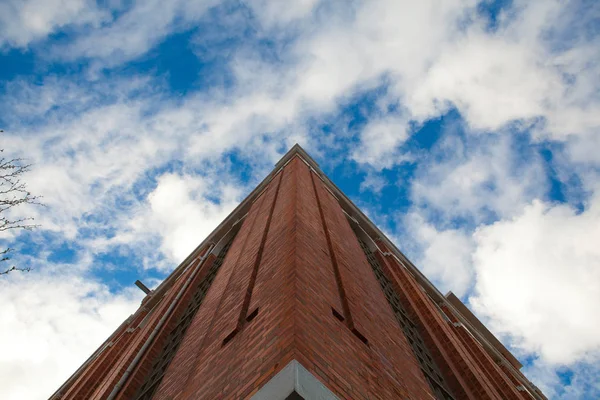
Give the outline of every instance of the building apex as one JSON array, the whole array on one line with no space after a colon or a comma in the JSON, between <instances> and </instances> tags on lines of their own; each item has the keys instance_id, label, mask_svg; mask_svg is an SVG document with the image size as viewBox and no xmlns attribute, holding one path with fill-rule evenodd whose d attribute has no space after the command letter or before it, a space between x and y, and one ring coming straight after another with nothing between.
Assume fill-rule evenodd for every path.
<instances>
[{"instance_id":1,"label":"building apex","mask_svg":"<svg viewBox=\"0 0 600 400\"><path fill-rule=\"evenodd\" d=\"M319 166L317 162L308 154L300 144L295 143L281 158L275 165L275 171L279 169L279 167L286 164L289 160L295 156L300 156L305 161L312 167L320 172Z\"/></svg>"},{"instance_id":2,"label":"building apex","mask_svg":"<svg viewBox=\"0 0 600 400\"><path fill-rule=\"evenodd\" d=\"M136 284L147 294L137 312L126 320L51 399L104 398L111 400L141 400L218 398L263 399L420 398L447 400L463 398L520 398L523 391L536 400L546 399L519 371L510 354L451 291L445 297L320 169L318 165L298 143L286 152L271 171L206 239L153 292L138 280Z\"/></svg>"}]
</instances>

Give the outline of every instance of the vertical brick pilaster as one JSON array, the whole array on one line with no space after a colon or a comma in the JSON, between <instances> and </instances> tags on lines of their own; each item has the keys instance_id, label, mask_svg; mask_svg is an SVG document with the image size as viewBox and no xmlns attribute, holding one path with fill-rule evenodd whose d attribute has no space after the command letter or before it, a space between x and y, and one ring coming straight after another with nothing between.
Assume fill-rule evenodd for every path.
<instances>
[{"instance_id":1,"label":"vertical brick pilaster","mask_svg":"<svg viewBox=\"0 0 600 400\"><path fill-rule=\"evenodd\" d=\"M148 338L155 327L174 299L187 278L192 272L193 269L188 267L184 273L178 278L174 284L155 307L153 311L148 317L144 325L140 325L132 326L133 330L133 336L126 347L119 352L118 356L111 365L109 371L96 381L94 390L86 394L83 398L92 399L104 399L109 395L127 368L131 363Z\"/></svg>"},{"instance_id":2,"label":"vertical brick pilaster","mask_svg":"<svg viewBox=\"0 0 600 400\"><path fill-rule=\"evenodd\" d=\"M390 256L386 257L379 253L378 257L383 267L387 269L386 273L398 284L400 291L404 294L411 309L423 328L424 339L447 377L452 390L457 395L472 399L502 399L501 395L496 391L488 379L479 368L452 330L448 322L443 319L436 306L424 292L416 280L395 258Z\"/></svg>"},{"instance_id":3,"label":"vertical brick pilaster","mask_svg":"<svg viewBox=\"0 0 600 400\"><path fill-rule=\"evenodd\" d=\"M338 264L339 274L344 287L352 322L350 327L351 334L346 330L342 330L343 336L348 335L352 343L346 345L361 355L355 362L357 366L362 364L366 380L358 381L370 387L370 394L366 397L379 396L386 398L399 398L406 397L429 398L433 397L408 342L391 309L382 291L379 283L337 199L325 188L325 184L315 176L316 189L321 202L323 212L332 243L331 250L335 255ZM366 343L356 336L356 330L367 339ZM354 376L351 371L348 376Z\"/></svg>"},{"instance_id":4,"label":"vertical brick pilaster","mask_svg":"<svg viewBox=\"0 0 600 400\"><path fill-rule=\"evenodd\" d=\"M506 367L505 362L499 363L499 367L506 375L515 386L516 387L523 386L522 380L526 380L527 378L523 376L519 371L513 372L512 368ZM536 399L527 390L520 391L520 392L524 399ZM541 392L537 391L537 394L542 397L540 398L547 399ZM519 377L515 376L517 375L522 375Z\"/></svg>"},{"instance_id":5,"label":"vertical brick pilaster","mask_svg":"<svg viewBox=\"0 0 600 400\"><path fill-rule=\"evenodd\" d=\"M442 309L450 319L453 324L454 331L465 347L467 348L477 364L504 399L528 399L522 393L518 392L510 380L503 372L481 345L467 330L459 321L450 309L442 305Z\"/></svg>"},{"instance_id":6,"label":"vertical brick pilaster","mask_svg":"<svg viewBox=\"0 0 600 400\"><path fill-rule=\"evenodd\" d=\"M281 173L269 186L267 190L252 207L253 219L251 228L237 259L232 274L215 315L213 326L203 346L203 351L210 346L222 346L236 335L241 328L241 315L247 313L247 299L254 283L255 278L254 274L261 257L261 248L264 244L264 237L269 227L269 217L276 201L278 185L281 179Z\"/></svg>"},{"instance_id":7,"label":"vertical brick pilaster","mask_svg":"<svg viewBox=\"0 0 600 400\"><path fill-rule=\"evenodd\" d=\"M166 321L161 329L157 334L152 344L146 351L131 374L129 379L120 390L117 399L122 400L132 399L148 376L152 371L153 364L156 360L163 350L169 335L174 328L186 307L190 302L201 280L204 279L214 262L216 258L215 254L210 254L203 263L179 301L180 305L176 307Z\"/></svg>"},{"instance_id":8,"label":"vertical brick pilaster","mask_svg":"<svg viewBox=\"0 0 600 400\"><path fill-rule=\"evenodd\" d=\"M131 327L136 327L140 321L139 317L147 315L147 311L142 311L128 324L123 325L113 336L111 340L97 357L89 363L84 374L80 374L72 384L67 388L63 389L63 397L72 399L85 398L97 387L102 378L111 367L124 349L135 335L132 331Z\"/></svg>"}]
</instances>

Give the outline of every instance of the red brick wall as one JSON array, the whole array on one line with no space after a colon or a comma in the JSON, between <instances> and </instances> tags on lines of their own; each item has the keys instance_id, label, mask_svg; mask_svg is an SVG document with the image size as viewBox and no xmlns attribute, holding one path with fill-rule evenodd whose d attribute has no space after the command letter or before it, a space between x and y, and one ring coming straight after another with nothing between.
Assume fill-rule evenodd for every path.
<instances>
[{"instance_id":1,"label":"red brick wall","mask_svg":"<svg viewBox=\"0 0 600 400\"><path fill-rule=\"evenodd\" d=\"M189 327L155 395L154 399L247 399L294 358L341 398L354 399L434 399L415 357L340 205L318 176L299 157L295 157L271 180L266 189L252 205L214 281ZM377 253L382 266L421 328L425 341L458 399L523 398L511 385L510 379L476 343L455 330L442 316L411 274L392 259ZM150 316L147 324L128 338L122 333L115 346L89 365L72 386L66 398L105 399L130 363L193 269L189 268L167 292ZM192 293L188 291L118 396L129 400L144 380L167 335ZM209 267L211 258L195 279L200 279ZM258 308L258 312L252 320L246 319Z\"/></svg>"},{"instance_id":2,"label":"red brick wall","mask_svg":"<svg viewBox=\"0 0 600 400\"><path fill-rule=\"evenodd\" d=\"M156 395L156 399L208 398L248 398L291 360L296 359L342 398L362 399L371 398L432 398L415 358L340 207L318 177L314 176L300 159L294 158L271 182L266 192L255 202L205 300L189 329ZM343 315L344 309L332 262L335 256L350 313L343 322L333 316L332 307ZM316 186L334 254L330 252L315 193ZM245 322L246 316L258 307L258 314L251 322ZM368 340L366 345L351 329L357 330Z\"/></svg>"}]
</instances>

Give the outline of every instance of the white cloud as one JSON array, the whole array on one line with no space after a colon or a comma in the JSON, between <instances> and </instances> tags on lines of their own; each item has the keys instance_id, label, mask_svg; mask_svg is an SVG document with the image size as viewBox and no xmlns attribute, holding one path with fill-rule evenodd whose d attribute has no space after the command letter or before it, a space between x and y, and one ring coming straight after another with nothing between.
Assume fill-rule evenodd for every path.
<instances>
[{"instance_id":1,"label":"white cloud","mask_svg":"<svg viewBox=\"0 0 600 400\"><path fill-rule=\"evenodd\" d=\"M564 141L569 134L586 135L600 127L598 89L599 59L598 38L585 29L600 13L597 6L575 2L535 1L514 3L511 17L500 18L500 25L497 31L491 33L480 23L473 24L462 34L458 34L445 46L412 90L400 87L401 92L405 94L406 106L417 119L427 118L451 104L456 105L473 129L497 129L514 120L526 120L540 117L546 119L546 125L539 133L539 138L548 137Z\"/></svg>"},{"instance_id":2,"label":"white cloud","mask_svg":"<svg viewBox=\"0 0 600 400\"><path fill-rule=\"evenodd\" d=\"M472 130L497 130L512 122L545 119L544 127L536 131L537 137L564 140L570 135L589 135L600 126L599 114L600 100L597 96L600 67L596 61L599 57L597 39L589 39L582 28L566 45L554 43L554 36L547 33L557 28L564 17L570 18L583 13L589 23L598 12L597 7L592 10L581 10L582 5L557 2L532 2L514 4L515 17L505 19L496 32L484 28L485 22L476 18L473 2L449 2L433 7L426 2L405 4L401 2L372 1L356 4L355 12L341 13L317 29L308 24L311 33L300 36L292 52L297 63L287 67L296 74L288 76L295 86L285 97L298 99L325 109L356 91L379 85L383 76L390 82L390 89L386 96L391 103L400 102L405 108L406 119L421 122L445 112L452 105L459 109ZM391 152L387 146L369 149L363 162L373 162L376 167ZM398 129L395 136L384 136L398 145L406 138L406 131ZM364 135L368 135L371 126L367 124ZM463 23L470 19L475 21L470 24Z\"/></svg>"},{"instance_id":3,"label":"white cloud","mask_svg":"<svg viewBox=\"0 0 600 400\"><path fill-rule=\"evenodd\" d=\"M141 111L139 104L131 103L98 107L75 117L69 116L67 120L45 126L41 133L36 126L25 126L19 129L16 135L7 136L5 143L7 150L20 149L19 155L35 162L35 166L27 177L28 188L31 192L41 196L48 207L43 209L36 209L36 219L48 229L66 230L72 232L77 230L78 219L91 212L97 211L110 204L117 194L113 191L120 187L129 187L146 169L156 165L157 161L161 159L159 149L164 156L172 151L172 143L159 144L159 138L150 136L138 137L143 126L139 118Z\"/></svg>"},{"instance_id":4,"label":"white cloud","mask_svg":"<svg viewBox=\"0 0 600 400\"><path fill-rule=\"evenodd\" d=\"M99 59L99 67L107 66L111 67L133 59L144 54L168 35L183 29L189 28L191 23L200 19L208 9L219 2L215 0L205 0L192 2L182 1L173 1L150 0L141 2L134 2L132 7L113 20L99 28L82 34L71 43L57 50L55 55L67 60L75 60L79 58L86 58Z\"/></svg>"},{"instance_id":5,"label":"white cloud","mask_svg":"<svg viewBox=\"0 0 600 400\"><path fill-rule=\"evenodd\" d=\"M447 46L419 85L407 98L407 102L417 119L426 119L435 113L436 104L449 102L456 106L474 129L497 130L509 121L534 118L546 114L543 103L558 96L562 87L559 75L545 65L539 65L538 56L531 48L502 37L490 37L476 31Z\"/></svg>"},{"instance_id":6,"label":"white cloud","mask_svg":"<svg viewBox=\"0 0 600 400\"><path fill-rule=\"evenodd\" d=\"M312 14L318 3L311 1L285 8L293 17L283 19L275 2L249 2L265 29L262 35L290 28L299 36L280 56L283 62L275 64L261 59L248 46L233 55L232 67L238 86L234 100L200 102L213 112L205 113L207 120L191 147L198 154L214 153L213 142L218 150L236 143L236 137L291 128L306 116L334 111L338 103L354 92L381 84L381 77L387 76L392 88L388 96L390 102L400 101L407 107L405 117L398 121L399 129L391 130L392 121L367 124L363 134L363 145L355 156L360 162L378 167L394 163L395 150L407 137L406 126L411 118L420 122L437 115L453 103L463 113L471 127L479 129L496 129L515 119L547 118L546 130L539 134L565 135L561 125L576 133L597 125L594 109L598 103L589 101L592 92L583 90L594 85L596 68L586 72L583 61L591 52L549 53L539 36L559 15L560 5L552 3L552 7L542 7L537 3L521 7L517 18L506 23L498 33L489 33L481 27L481 22L461 27L460 21L474 16L474 2L458 1L432 7L425 3L407 5L400 2L375 1L355 4L355 12L342 10L334 4ZM203 3L191 11L177 1L162 5L153 2L135 6L99 31L92 31L64 49L72 57L89 57L103 59L102 63L120 63L145 53L164 36L177 29L174 19L184 25L201 18L213 2ZM562 78L563 69L578 73L577 90L566 84ZM374 129L384 133L385 145L374 145L368 139L375 135ZM269 14L281 17L275 26ZM540 7L545 17L537 21Z\"/></svg>"},{"instance_id":7,"label":"white cloud","mask_svg":"<svg viewBox=\"0 0 600 400\"><path fill-rule=\"evenodd\" d=\"M300 0L292 2L282 2L267 0L247 0L245 3L253 9L259 19L267 28L278 27L289 23L293 21L307 17L319 3L320 0Z\"/></svg>"},{"instance_id":8,"label":"white cloud","mask_svg":"<svg viewBox=\"0 0 600 400\"><path fill-rule=\"evenodd\" d=\"M354 151L352 157L356 162L368 164L376 168L388 168L398 163L397 149L408 137L408 123L407 119L400 116L387 116L380 119L371 119L362 131L360 135L360 144Z\"/></svg>"},{"instance_id":9,"label":"white cloud","mask_svg":"<svg viewBox=\"0 0 600 400\"><path fill-rule=\"evenodd\" d=\"M580 363L572 365L568 367L551 364L538 359L534 361L531 365L524 367L522 372L531 380L535 381L536 384L549 399L562 399L566 400L598 398L600 395L600 382L597 378L600 374L600 369L597 360L593 360L589 363Z\"/></svg>"},{"instance_id":10,"label":"white cloud","mask_svg":"<svg viewBox=\"0 0 600 400\"><path fill-rule=\"evenodd\" d=\"M517 153L518 149L514 142L516 137L505 134L481 135L475 140L468 137L464 140L452 133L452 127L441 140L439 148L435 149L430 162L423 162L417 171L417 175L411 187L412 199L416 206L426 207L432 212L440 212L445 219L462 218L471 219L477 224L497 218L509 217L522 209L523 205L532 199L543 195L546 191L548 183L540 156L532 151L525 155ZM438 160L435 155L441 156Z\"/></svg>"},{"instance_id":11,"label":"white cloud","mask_svg":"<svg viewBox=\"0 0 600 400\"><path fill-rule=\"evenodd\" d=\"M136 289L116 294L100 283L75 274L63 274L67 266L57 266L60 272L49 274L33 272L26 274L13 274L0 280L0 340L3 345L0 373L2 385L2 398L8 400L36 399L47 398L55 391L140 304L143 293Z\"/></svg>"},{"instance_id":12,"label":"white cloud","mask_svg":"<svg viewBox=\"0 0 600 400\"><path fill-rule=\"evenodd\" d=\"M597 150L600 149L600 134L592 134L594 135L580 136L572 135L568 137L567 142L566 150L568 154L569 162L582 168L592 169L600 167L600 152Z\"/></svg>"},{"instance_id":13,"label":"white cloud","mask_svg":"<svg viewBox=\"0 0 600 400\"><path fill-rule=\"evenodd\" d=\"M227 181L219 177L183 176L171 174L166 174L159 177L157 187L149 194L146 209L134 218L130 224L134 232L151 232L162 236L162 251L172 259L179 262L186 258L239 203L241 199L241 188L237 187L232 180Z\"/></svg>"},{"instance_id":14,"label":"white cloud","mask_svg":"<svg viewBox=\"0 0 600 400\"><path fill-rule=\"evenodd\" d=\"M236 120L260 121L254 126L266 129L280 129L283 121L290 122L307 110L325 113L354 91L378 85L382 76L387 76L391 84L390 101L400 100L407 108L407 117L422 121L443 111L451 104L457 106L474 128L496 129L515 119L547 118L546 130L539 134L563 139L565 134L581 133L599 127L599 103L594 89L600 69L587 61L599 55L596 47L582 29L564 50L557 51L545 34L551 29L565 31L557 21L574 20L578 6L556 2L532 2L515 4L516 17L505 18L497 32L489 32L483 28L484 22L475 18L475 1L448 1L437 5L382 1L358 2L347 8L335 3L321 7L319 2L310 0L282 8L277 2L256 1L247 3L263 25L259 35L276 34L289 28L297 38L280 56L283 62L275 66L264 60L253 60L252 49L243 46L242 57L234 56L234 70L237 80L247 89L233 106L243 113ZM97 58L102 66L116 65L144 54L167 35L193 25L217 2L207 1L192 5L176 1L164 3L154 1L137 3L101 28L85 32L60 50L64 56L74 60L80 57ZM390 149L371 149L372 156L363 162L378 160L377 150L385 151L381 156L388 156ZM399 129L395 143L400 144L407 133ZM576 75L575 83L568 83L563 74ZM584 12L586 22L599 12ZM473 18L475 23L463 24Z\"/></svg>"},{"instance_id":15,"label":"white cloud","mask_svg":"<svg viewBox=\"0 0 600 400\"><path fill-rule=\"evenodd\" d=\"M372 192L377 195L381 194L383 188L389 184L386 179L376 173L370 172L363 180L360 185L360 191L363 192L368 191Z\"/></svg>"},{"instance_id":16,"label":"white cloud","mask_svg":"<svg viewBox=\"0 0 600 400\"><path fill-rule=\"evenodd\" d=\"M490 318L492 329L512 336L514 345L539 354L547 361L553 363L570 363L600 352L600 320L594 316L600 303L600 250L597 245L597 239L600 235L600 199L597 195L590 202L584 212L578 214L568 205L548 205L536 200L526 207L520 215L478 229L474 237L477 246L473 256L477 278L474 297L469 300L478 312Z\"/></svg>"},{"instance_id":17,"label":"white cloud","mask_svg":"<svg viewBox=\"0 0 600 400\"><path fill-rule=\"evenodd\" d=\"M9 46L26 47L33 41L41 39L63 27L71 25L79 26L88 24L95 25L106 19L107 15L97 7L96 2L91 0L10 0L0 3L0 48Z\"/></svg>"},{"instance_id":18,"label":"white cloud","mask_svg":"<svg viewBox=\"0 0 600 400\"><path fill-rule=\"evenodd\" d=\"M474 272L471 259L474 248L471 236L465 231L458 229L437 230L432 224L426 222L423 217L416 212L412 212L402 219L406 226L407 235L410 235L410 240L420 249L412 252L421 255L413 261L429 279L433 281L437 288L444 293L450 291L461 297L468 293L474 277Z\"/></svg>"}]
</instances>

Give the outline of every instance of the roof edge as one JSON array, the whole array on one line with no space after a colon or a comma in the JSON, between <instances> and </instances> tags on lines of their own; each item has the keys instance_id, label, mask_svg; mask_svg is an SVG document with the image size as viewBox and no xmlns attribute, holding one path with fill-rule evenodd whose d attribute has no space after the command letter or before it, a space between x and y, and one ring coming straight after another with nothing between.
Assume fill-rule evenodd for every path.
<instances>
[{"instance_id":1,"label":"roof edge","mask_svg":"<svg viewBox=\"0 0 600 400\"><path fill-rule=\"evenodd\" d=\"M512 354L496 337L477 317L451 290L444 296L463 317L469 321L473 327L487 339L496 349L502 353L502 354L515 368L520 369L523 365Z\"/></svg>"},{"instance_id":2,"label":"roof edge","mask_svg":"<svg viewBox=\"0 0 600 400\"><path fill-rule=\"evenodd\" d=\"M144 303L149 299L148 296L158 299L163 291L170 286L185 269L192 262L201 255L203 250L211 244L216 244L214 241L225 233L235 225L238 221L244 217L256 197L264 190L267 185L280 169L284 167L293 157L298 155L310 164L321 174L323 174L317 163L297 142L275 165L273 169L246 197L201 243L185 258L155 290L144 299Z\"/></svg>"}]
</instances>

